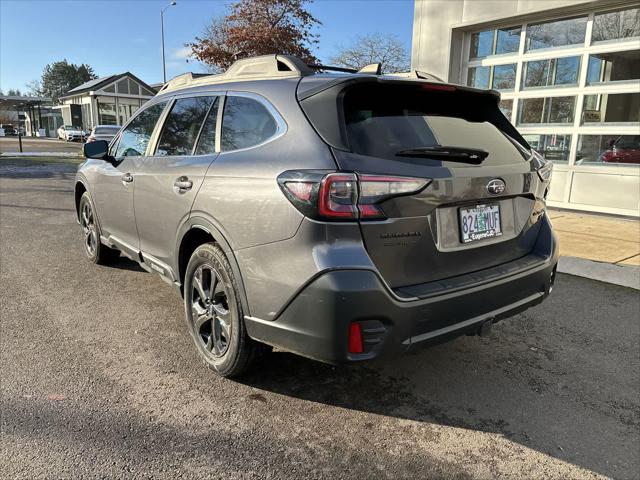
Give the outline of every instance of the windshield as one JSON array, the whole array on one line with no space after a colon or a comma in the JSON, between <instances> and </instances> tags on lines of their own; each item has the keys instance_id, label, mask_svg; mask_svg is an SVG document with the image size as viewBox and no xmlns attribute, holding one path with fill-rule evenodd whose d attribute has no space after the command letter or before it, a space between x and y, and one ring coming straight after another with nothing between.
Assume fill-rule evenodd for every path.
<instances>
[{"instance_id":1,"label":"windshield","mask_svg":"<svg viewBox=\"0 0 640 480\"><path fill-rule=\"evenodd\" d=\"M393 159L410 156L411 150L422 156L429 156L425 151L444 150L439 147L449 147L454 151L483 151L488 153L484 165L511 163L527 157L500 129L490 122L489 110L498 106L476 101L471 109L457 92L432 91L416 86L371 84L348 90L344 99L344 110L346 133L351 151L363 155ZM446 161L442 154L432 158Z\"/></svg>"},{"instance_id":2,"label":"windshield","mask_svg":"<svg viewBox=\"0 0 640 480\"><path fill-rule=\"evenodd\" d=\"M636 135L629 135L627 136L622 136L613 142L613 146L618 149L638 149L640 144L640 136Z\"/></svg>"},{"instance_id":3,"label":"windshield","mask_svg":"<svg viewBox=\"0 0 640 480\"><path fill-rule=\"evenodd\" d=\"M78 128L70 125L69 125L65 125L64 128L67 129L75 129Z\"/></svg>"}]
</instances>

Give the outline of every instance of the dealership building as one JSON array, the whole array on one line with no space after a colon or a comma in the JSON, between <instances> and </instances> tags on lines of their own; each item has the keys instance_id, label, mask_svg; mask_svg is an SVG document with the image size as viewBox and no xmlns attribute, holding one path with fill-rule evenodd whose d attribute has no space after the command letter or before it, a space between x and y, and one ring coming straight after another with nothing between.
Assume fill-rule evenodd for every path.
<instances>
[{"instance_id":1,"label":"dealership building","mask_svg":"<svg viewBox=\"0 0 640 480\"><path fill-rule=\"evenodd\" d=\"M64 124L68 125L81 126L86 132L97 125L124 125L139 108L156 94L156 90L129 72L95 79L82 84L68 92L59 99L63 104L54 108L60 111Z\"/></svg>"},{"instance_id":2,"label":"dealership building","mask_svg":"<svg viewBox=\"0 0 640 480\"><path fill-rule=\"evenodd\" d=\"M415 0L413 34L412 69L426 71L450 82L498 90L502 98L500 107L533 148L555 164L548 201L551 206L640 217L640 14L638 2L567 0Z\"/></svg>"}]
</instances>

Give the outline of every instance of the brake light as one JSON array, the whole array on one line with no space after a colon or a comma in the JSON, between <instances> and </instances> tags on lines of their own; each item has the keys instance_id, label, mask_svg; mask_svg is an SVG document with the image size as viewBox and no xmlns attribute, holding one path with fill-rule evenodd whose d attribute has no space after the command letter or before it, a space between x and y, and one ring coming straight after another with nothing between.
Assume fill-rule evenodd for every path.
<instances>
[{"instance_id":1,"label":"brake light","mask_svg":"<svg viewBox=\"0 0 640 480\"><path fill-rule=\"evenodd\" d=\"M320 215L327 218L357 218L357 177L353 174L329 174L322 179L319 192L318 207Z\"/></svg>"},{"instance_id":2,"label":"brake light","mask_svg":"<svg viewBox=\"0 0 640 480\"><path fill-rule=\"evenodd\" d=\"M422 84L421 87L426 90L448 91L456 91L455 87L451 85L437 84L425 83L427 84Z\"/></svg>"},{"instance_id":3,"label":"brake light","mask_svg":"<svg viewBox=\"0 0 640 480\"><path fill-rule=\"evenodd\" d=\"M417 193L429 184L431 180L420 178L348 173L328 173L312 171L287 171L278 177L278 181L287 198L304 214L312 218L348 221L382 219L386 218L380 204L390 198Z\"/></svg>"}]
</instances>

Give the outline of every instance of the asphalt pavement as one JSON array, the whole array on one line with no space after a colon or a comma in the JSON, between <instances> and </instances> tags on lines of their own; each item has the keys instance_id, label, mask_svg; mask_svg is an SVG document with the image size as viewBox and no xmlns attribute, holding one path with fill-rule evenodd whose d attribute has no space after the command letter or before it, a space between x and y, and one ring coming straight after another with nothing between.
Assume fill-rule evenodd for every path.
<instances>
[{"instance_id":1,"label":"asphalt pavement","mask_svg":"<svg viewBox=\"0 0 640 480\"><path fill-rule=\"evenodd\" d=\"M22 145L24 153L38 153L42 152L67 153L74 153L80 155L82 151L83 142L68 142L54 138L22 137ZM20 152L19 147L19 141L17 136L7 136L5 137L0 137L0 154L5 154L9 152Z\"/></svg>"},{"instance_id":2,"label":"asphalt pavement","mask_svg":"<svg viewBox=\"0 0 640 480\"><path fill-rule=\"evenodd\" d=\"M184 325L182 300L157 276L124 259L111 268L93 265L85 259L73 206L74 163L0 159L0 477L5 478L412 478L637 478L640 467L640 292L569 275L559 275L553 294L545 303L496 325L489 338L465 337L383 363L336 368L282 352L269 353L243 380L218 379L199 362Z\"/></svg>"}]
</instances>

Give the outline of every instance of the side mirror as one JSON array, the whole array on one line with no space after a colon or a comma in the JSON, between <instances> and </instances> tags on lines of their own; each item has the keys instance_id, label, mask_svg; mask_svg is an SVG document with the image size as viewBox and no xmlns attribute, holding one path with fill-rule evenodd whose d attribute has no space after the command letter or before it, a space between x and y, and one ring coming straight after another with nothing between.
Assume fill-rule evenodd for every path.
<instances>
[{"instance_id":1,"label":"side mirror","mask_svg":"<svg viewBox=\"0 0 640 480\"><path fill-rule=\"evenodd\" d=\"M103 140L98 140L93 142L84 144L83 150L85 157L95 159L105 159L108 155L109 144Z\"/></svg>"}]
</instances>

